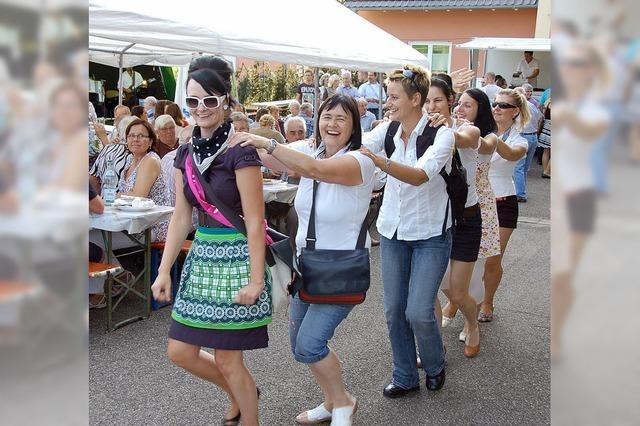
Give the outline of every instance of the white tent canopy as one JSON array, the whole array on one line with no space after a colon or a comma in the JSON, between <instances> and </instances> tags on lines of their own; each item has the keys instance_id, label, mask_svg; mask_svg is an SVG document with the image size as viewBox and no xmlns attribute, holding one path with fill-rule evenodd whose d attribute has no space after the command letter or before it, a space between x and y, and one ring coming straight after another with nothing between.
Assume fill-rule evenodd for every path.
<instances>
[{"instance_id":1,"label":"white tent canopy","mask_svg":"<svg viewBox=\"0 0 640 426\"><path fill-rule=\"evenodd\" d=\"M343 68L355 70L384 71L409 63L430 67L426 58L408 45L382 30L333 0L317 0L302 2L298 0L281 0L276 3L259 0L237 0L230 2L214 2L198 0L189 0L177 6L169 2L149 2L124 0L89 0L89 33L91 37L89 47L93 61L119 65L119 51L134 43L125 54L132 57L123 65L133 65L137 63L182 65L186 63L186 57L195 53L220 54L288 64L302 64L310 66ZM300 17L308 12L309 21L302 21ZM309 26L300 28L300 22L308 22Z\"/></svg>"},{"instance_id":2,"label":"white tent canopy","mask_svg":"<svg viewBox=\"0 0 640 426\"><path fill-rule=\"evenodd\" d=\"M551 51L551 40L548 38L475 38L470 41L456 46L459 48L473 49L480 50L494 50L517 51Z\"/></svg>"}]
</instances>

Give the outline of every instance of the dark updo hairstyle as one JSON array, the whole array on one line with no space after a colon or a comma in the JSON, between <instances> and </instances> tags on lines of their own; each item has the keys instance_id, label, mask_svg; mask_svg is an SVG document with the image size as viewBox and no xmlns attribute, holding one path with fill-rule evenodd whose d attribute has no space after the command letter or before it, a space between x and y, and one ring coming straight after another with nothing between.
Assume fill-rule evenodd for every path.
<instances>
[{"instance_id":1,"label":"dark updo hairstyle","mask_svg":"<svg viewBox=\"0 0 640 426\"><path fill-rule=\"evenodd\" d=\"M433 77L431 80L431 87L435 87L440 89L446 97L450 107L451 108L453 101L454 94L451 85L444 80L439 77Z\"/></svg>"},{"instance_id":2,"label":"dark updo hairstyle","mask_svg":"<svg viewBox=\"0 0 640 426\"><path fill-rule=\"evenodd\" d=\"M147 152L153 151L157 153L157 145L158 141L157 136L151 124L147 121L142 119L137 118L131 122L126 128L125 133L125 139L127 138L133 126L140 125L146 128L149 134L151 141L151 145Z\"/></svg>"},{"instance_id":3,"label":"dark updo hairstyle","mask_svg":"<svg viewBox=\"0 0 640 426\"><path fill-rule=\"evenodd\" d=\"M168 100L158 100L155 107L154 114L154 118L156 118L160 116L165 114L165 110L166 106L170 104L172 102Z\"/></svg>"},{"instance_id":4,"label":"dark updo hairstyle","mask_svg":"<svg viewBox=\"0 0 640 426\"><path fill-rule=\"evenodd\" d=\"M477 115L473 121L474 125L479 129L482 137L484 137L491 133L496 132L497 126L493 114L489 99L486 93L480 89L476 88L466 89L465 93L475 100L478 104Z\"/></svg>"},{"instance_id":5,"label":"dark updo hairstyle","mask_svg":"<svg viewBox=\"0 0 640 426\"><path fill-rule=\"evenodd\" d=\"M233 70L228 61L221 57L217 56L202 56L191 61L188 72L187 85L191 79L199 83L207 93L218 96L227 94L228 96L231 91L231 78Z\"/></svg>"},{"instance_id":6,"label":"dark updo hairstyle","mask_svg":"<svg viewBox=\"0 0 640 426\"><path fill-rule=\"evenodd\" d=\"M316 142L316 146L319 146L322 140L319 128L319 124L320 118L325 110L330 110L340 105L347 113L351 115L352 125L352 133L349 142L349 151L359 150L362 145L362 132L358 107L356 101L351 96L339 94L336 94L322 103L317 114L315 125L318 130Z\"/></svg>"}]
</instances>

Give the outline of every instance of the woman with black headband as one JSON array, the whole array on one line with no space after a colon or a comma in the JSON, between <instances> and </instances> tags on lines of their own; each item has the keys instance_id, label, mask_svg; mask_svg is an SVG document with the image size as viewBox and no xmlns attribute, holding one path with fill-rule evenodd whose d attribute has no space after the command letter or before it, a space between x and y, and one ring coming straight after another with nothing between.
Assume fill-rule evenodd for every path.
<instances>
[{"instance_id":1,"label":"woman with black headband","mask_svg":"<svg viewBox=\"0 0 640 426\"><path fill-rule=\"evenodd\" d=\"M167 354L173 363L194 375L217 385L229 395L230 406L223 419L223 425L238 425L242 416L242 425L258 425L258 393L255 381L243 361L243 351L268 347L267 324L271 322L270 276L265 269L265 237L261 163L254 147L235 147L227 149L228 141L234 134L233 126L226 119L231 104L230 93L232 68L223 58L207 56L196 59L191 63L188 76L186 104L196 122L191 143L178 148L175 161L176 202L157 279L152 287L154 297L160 301L169 301L171 297L170 270L192 226L192 208L198 208L198 227L192 247L185 261L179 289L173 307ZM231 226L232 221L207 203L225 204L235 215L243 215L247 236ZM201 348L214 348L215 356ZM212 201L209 194L215 196L218 201Z\"/></svg>"}]
</instances>

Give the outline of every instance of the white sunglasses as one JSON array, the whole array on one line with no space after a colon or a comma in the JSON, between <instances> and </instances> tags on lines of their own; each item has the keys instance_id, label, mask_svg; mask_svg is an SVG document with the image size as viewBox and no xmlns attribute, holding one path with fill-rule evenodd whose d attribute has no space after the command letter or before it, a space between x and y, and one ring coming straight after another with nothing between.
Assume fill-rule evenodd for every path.
<instances>
[{"instance_id":1,"label":"white sunglasses","mask_svg":"<svg viewBox=\"0 0 640 426\"><path fill-rule=\"evenodd\" d=\"M214 109L220 106L227 95L226 94L221 96L208 96L201 98L189 96L185 98L185 102L187 107L191 109L197 109L201 104L207 109Z\"/></svg>"}]
</instances>

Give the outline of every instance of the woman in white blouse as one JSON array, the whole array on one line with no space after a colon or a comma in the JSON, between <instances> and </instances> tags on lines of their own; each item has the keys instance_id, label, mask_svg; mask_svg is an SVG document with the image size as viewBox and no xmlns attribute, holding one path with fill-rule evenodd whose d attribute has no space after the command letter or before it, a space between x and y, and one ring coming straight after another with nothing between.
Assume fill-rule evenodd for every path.
<instances>
[{"instance_id":1,"label":"woman in white blouse","mask_svg":"<svg viewBox=\"0 0 640 426\"><path fill-rule=\"evenodd\" d=\"M440 390L445 381L444 352L441 335L435 312L436 296L448 264L452 243L450 210L445 182L440 172L444 167L449 172L455 140L453 131L444 125L436 129L429 124L429 116L421 110L426 101L430 85L430 73L419 66L408 65L388 74L387 104L391 121L380 124L365 136L366 153L388 175L384 196L377 223L381 238L382 274L384 290L384 304L393 356L393 375L391 383L384 389L383 395L390 398L400 397L420 389L416 357L416 340L426 375L426 387L430 390Z\"/></svg>"},{"instance_id":2,"label":"woman in white blouse","mask_svg":"<svg viewBox=\"0 0 640 426\"><path fill-rule=\"evenodd\" d=\"M516 163L527 154L528 141L519 134L530 119L529 110L525 96L514 89L502 89L497 95L492 105L493 113L498 129L499 139L497 149L492 158L489 173L489 177L496 199L500 237L501 254L486 259L484 275L485 296L481 306L478 318L479 322L489 322L493 320L494 297L503 276L502 259L511 235L517 226L518 214L518 204L515 187L512 177Z\"/></svg>"},{"instance_id":3,"label":"woman in white blouse","mask_svg":"<svg viewBox=\"0 0 640 426\"><path fill-rule=\"evenodd\" d=\"M354 249L364 220L367 214L375 180L374 175L375 167L372 161L358 151L362 142L359 111L355 102L350 96L336 94L322 104L318 112L317 124L319 131L317 146L312 146L305 140L294 142L285 146L255 134L239 133L232 138L231 147L237 144L256 146L265 165L268 169L299 173L301 178L295 202L299 223L296 239L298 255L305 246L311 208L314 180L319 182L316 198L316 249ZM302 302L296 294L291 300L289 309L290 337L292 351L297 361L308 365L324 394L324 402L315 408L305 411L296 417L296 422L303 424L314 424L331 420L331 425L337 426L350 425L357 407L355 398L347 392L342 377L339 358L327 344L338 326L352 310L353 305L311 304ZM366 248L372 244L367 236Z\"/></svg>"}]
</instances>

